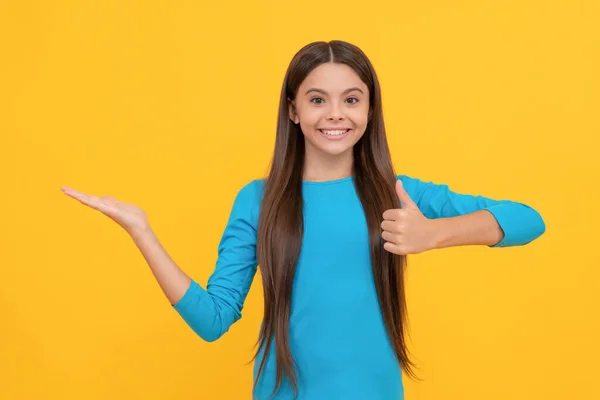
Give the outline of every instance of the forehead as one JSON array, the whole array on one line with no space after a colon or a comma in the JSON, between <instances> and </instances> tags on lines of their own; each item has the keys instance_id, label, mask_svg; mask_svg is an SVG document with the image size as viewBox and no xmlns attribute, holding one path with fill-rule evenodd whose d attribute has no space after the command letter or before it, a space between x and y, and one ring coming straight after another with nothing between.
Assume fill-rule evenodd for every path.
<instances>
[{"instance_id":1,"label":"forehead","mask_svg":"<svg viewBox=\"0 0 600 400\"><path fill-rule=\"evenodd\" d=\"M319 88L331 93L341 92L350 87L358 87L367 92L367 86L360 78L356 72L349 66L345 64L335 63L326 63L320 65L310 72L300 86L299 90L300 94L304 90L311 88Z\"/></svg>"}]
</instances>

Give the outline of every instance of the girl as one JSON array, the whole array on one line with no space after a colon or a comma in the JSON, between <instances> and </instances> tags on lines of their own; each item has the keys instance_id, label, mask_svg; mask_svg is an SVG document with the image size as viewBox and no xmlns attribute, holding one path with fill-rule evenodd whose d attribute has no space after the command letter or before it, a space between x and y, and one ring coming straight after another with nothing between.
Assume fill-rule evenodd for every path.
<instances>
[{"instance_id":1,"label":"girl","mask_svg":"<svg viewBox=\"0 0 600 400\"><path fill-rule=\"evenodd\" d=\"M239 190L218 248L217 264L205 288L187 276L171 259L152 231L143 210L107 196L94 197L63 187L63 192L113 219L130 234L175 310L202 339L212 342L222 336L241 316L242 306L260 264L264 294L264 314L254 366L254 398L299 399L303 400L334 399L403 399L402 370L417 380L406 344L406 311L404 279L407 255L450 246L477 245L500 247L526 245L546 231L540 214L525 204L451 192L449 187L394 173L386 138L379 83L371 62L358 47L342 41L314 42L301 49L293 58L285 76L280 99L275 150L268 178L250 182Z\"/></svg>"}]
</instances>

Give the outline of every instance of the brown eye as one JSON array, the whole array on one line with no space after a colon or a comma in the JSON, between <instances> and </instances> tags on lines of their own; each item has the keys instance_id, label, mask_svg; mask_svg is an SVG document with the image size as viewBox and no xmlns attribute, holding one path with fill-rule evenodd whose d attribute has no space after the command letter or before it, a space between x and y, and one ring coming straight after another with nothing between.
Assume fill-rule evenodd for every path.
<instances>
[{"instance_id":1,"label":"brown eye","mask_svg":"<svg viewBox=\"0 0 600 400\"><path fill-rule=\"evenodd\" d=\"M315 103L315 100L319 100L323 101L323 99L319 97L315 97L310 100L310 101L314 103ZM316 104L321 104L321 102L316 102Z\"/></svg>"},{"instance_id":2,"label":"brown eye","mask_svg":"<svg viewBox=\"0 0 600 400\"><path fill-rule=\"evenodd\" d=\"M354 102L349 103L351 104L356 104L359 100L357 98L353 97L346 99L349 100L354 100Z\"/></svg>"}]
</instances>

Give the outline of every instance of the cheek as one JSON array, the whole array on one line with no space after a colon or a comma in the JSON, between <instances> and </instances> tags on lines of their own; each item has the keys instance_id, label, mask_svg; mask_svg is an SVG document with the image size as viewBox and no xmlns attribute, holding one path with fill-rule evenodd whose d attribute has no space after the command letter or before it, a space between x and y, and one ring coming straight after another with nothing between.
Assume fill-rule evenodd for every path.
<instances>
[{"instance_id":1,"label":"cheek","mask_svg":"<svg viewBox=\"0 0 600 400\"><path fill-rule=\"evenodd\" d=\"M357 127L363 130L365 129L368 123L368 108L363 108L365 109L359 109L353 110L353 111L349 116L349 117Z\"/></svg>"},{"instance_id":2,"label":"cheek","mask_svg":"<svg viewBox=\"0 0 600 400\"><path fill-rule=\"evenodd\" d=\"M314 129L324 117L318 110L302 110L305 111L301 114L300 120L300 124L303 129L304 130Z\"/></svg>"},{"instance_id":3,"label":"cheek","mask_svg":"<svg viewBox=\"0 0 600 400\"><path fill-rule=\"evenodd\" d=\"M369 117L369 109L368 105L362 107L357 117L361 124L365 126L367 125Z\"/></svg>"},{"instance_id":4,"label":"cheek","mask_svg":"<svg viewBox=\"0 0 600 400\"><path fill-rule=\"evenodd\" d=\"M358 113L354 116L353 117L353 122L355 125L358 134L354 136L355 143L363 137L366 131L367 126L369 121L368 120L368 110L364 110L359 113Z\"/></svg>"}]
</instances>

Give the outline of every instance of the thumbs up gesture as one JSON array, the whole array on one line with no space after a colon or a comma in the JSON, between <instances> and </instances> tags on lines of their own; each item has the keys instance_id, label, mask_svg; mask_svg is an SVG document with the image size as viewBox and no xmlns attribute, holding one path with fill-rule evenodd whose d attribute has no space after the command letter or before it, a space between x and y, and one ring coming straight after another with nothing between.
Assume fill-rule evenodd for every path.
<instances>
[{"instance_id":1,"label":"thumbs up gesture","mask_svg":"<svg viewBox=\"0 0 600 400\"><path fill-rule=\"evenodd\" d=\"M401 208L388 210L383 213L383 220L381 227L383 231L381 235L385 241L384 245L384 249L392 253L399 255L414 254L419 253L435 248L435 239L434 235L435 231L433 221L423 215L416 204L409 196L405 190L400 179L396 183L396 191L401 203Z\"/></svg>"}]
</instances>

